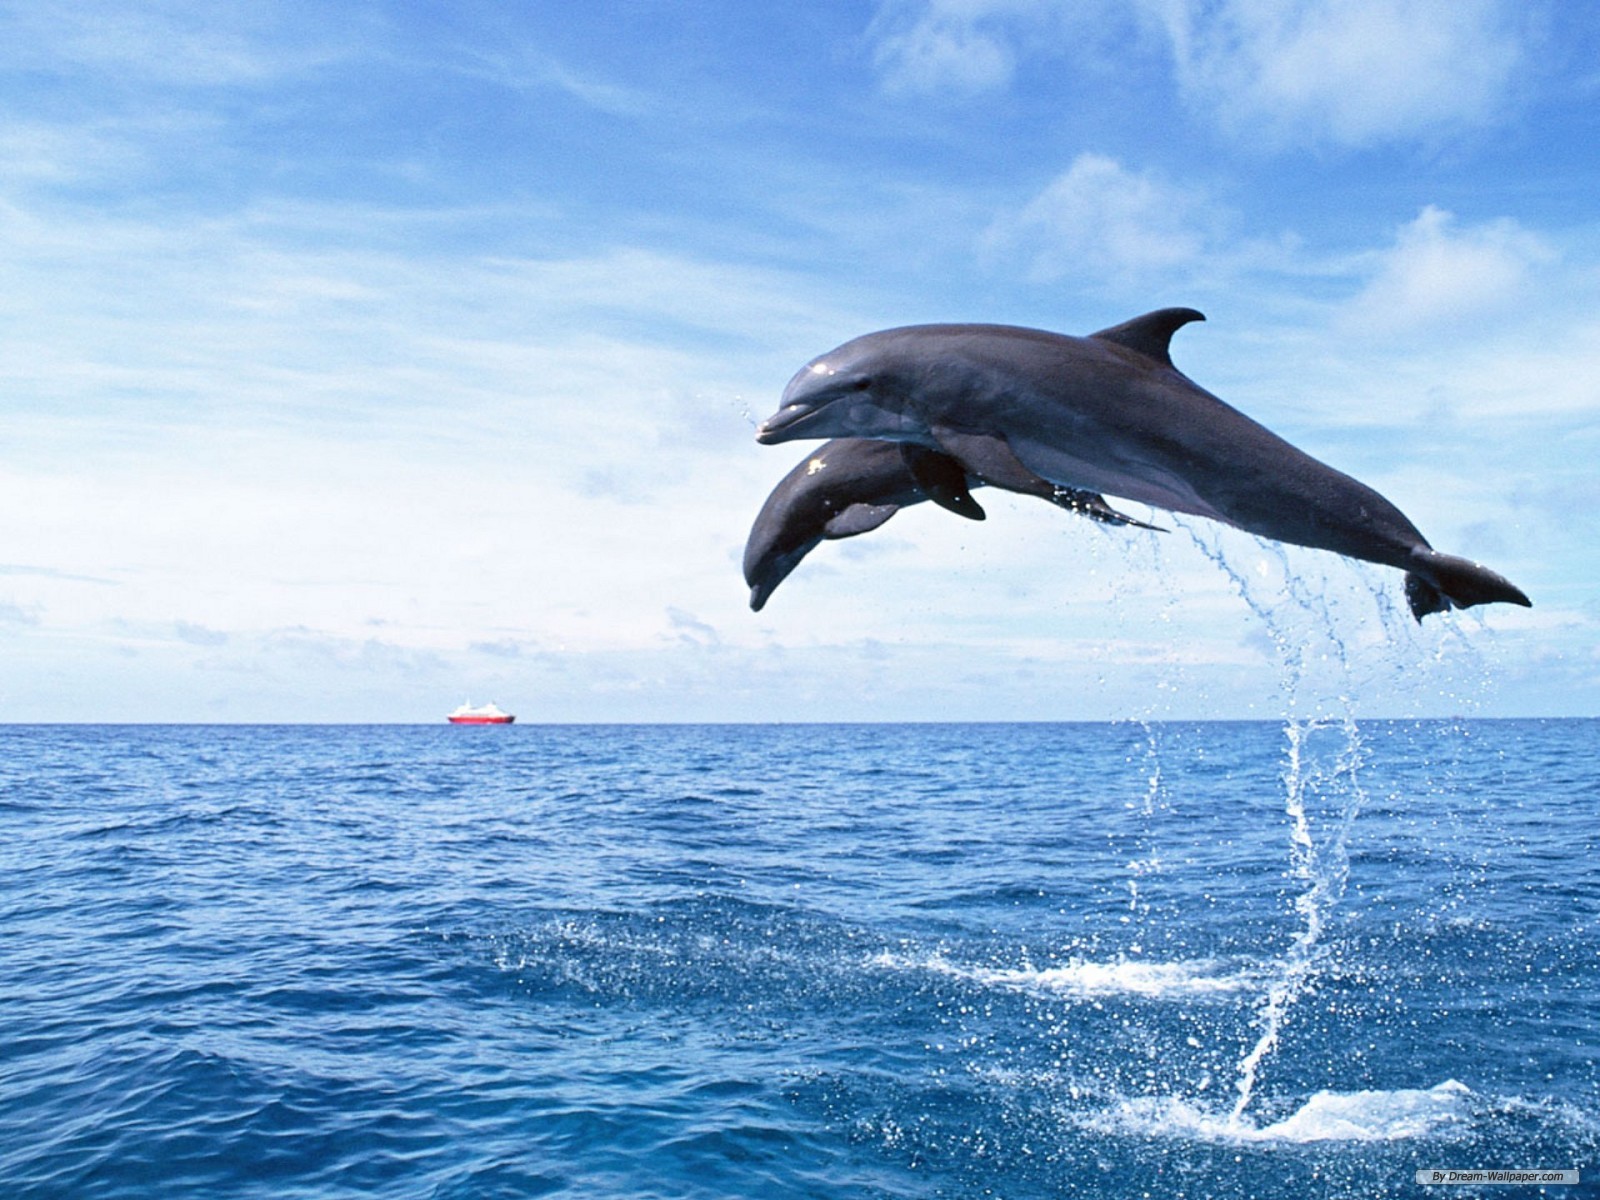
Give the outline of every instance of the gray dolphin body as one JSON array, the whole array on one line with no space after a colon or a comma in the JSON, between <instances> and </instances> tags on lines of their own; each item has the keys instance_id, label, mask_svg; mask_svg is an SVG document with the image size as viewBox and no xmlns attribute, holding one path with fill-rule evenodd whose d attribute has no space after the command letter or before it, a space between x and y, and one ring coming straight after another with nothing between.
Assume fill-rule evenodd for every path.
<instances>
[{"instance_id":1,"label":"gray dolphin body","mask_svg":"<svg viewBox=\"0 0 1600 1200\"><path fill-rule=\"evenodd\" d=\"M914 443L951 455L970 472L1002 487L1022 472L1065 486L1139 500L1161 508L1208 517L1274 540L1323 549L1404 570L1408 603L1417 619L1445 609L1501 601L1530 606L1528 597L1503 577L1469 560L1439 554L1396 507L1373 489L1311 457L1191 382L1172 365L1168 347L1175 330L1204 316L1190 308L1161 309L1083 338L999 325L929 325L887 330L855 339L805 365L788 385L779 410L758 428L757 440L769 444L810 437L863 437Z\"/></svg>"},{"instance_id":2,"label":"gray dolphin body","mask_svg":"<svg viewBox=\"0 0 1600 1200\"><path fill-rule=\"evenodd\" d=\"M838 439L830 441L791 470L771 492L753 524L745 549L743 565L752 610L760 611L777 587L821 541L852 537L876 529L902 508L929 500L971 520L983 520L986 514L970 492L985 483L947 455L915 445L865 439ZM1112 509L1100 496L1076 489L1062 488L1032 475L1012 480L1015 490L1039 497L1101 522L1152 528Z\"/></svg>"}]
</instances>

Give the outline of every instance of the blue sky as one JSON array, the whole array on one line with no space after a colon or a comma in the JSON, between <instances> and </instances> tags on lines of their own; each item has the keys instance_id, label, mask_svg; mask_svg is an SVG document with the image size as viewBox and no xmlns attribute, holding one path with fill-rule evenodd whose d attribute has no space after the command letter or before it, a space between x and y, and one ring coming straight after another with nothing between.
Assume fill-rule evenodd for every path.
<instances>
[{"instance_id":1,"label":"blue sky","mask_svg":"<svg viewBox=\"0 0 1600 1200\"><path fill-rule=\"evenodd\" d=\"M0 4L0 720L433 721L464 698L495 699L525 720L1064 719L1267 716L1345 696L1363 714L1552 715L1600 711L1600 21L1586 5L1461 1L913 0L786 7L735 3L377 3L84 3ZM982 526L921 505L870 536L818 549L760 614L749 613L738 558L755 510L805 447L755 445L752 427L807 358L867 330L935 319L1009 322L1082 333L1168 304L1205 311L1173 344L1179 367L1232 404L1392 498L1440 549L1489 562L1536 601L1409 624L1396 573L1185 521L1164 535L1100 529L1026 498L989 495Z\"/></svg>"}]
</instances>

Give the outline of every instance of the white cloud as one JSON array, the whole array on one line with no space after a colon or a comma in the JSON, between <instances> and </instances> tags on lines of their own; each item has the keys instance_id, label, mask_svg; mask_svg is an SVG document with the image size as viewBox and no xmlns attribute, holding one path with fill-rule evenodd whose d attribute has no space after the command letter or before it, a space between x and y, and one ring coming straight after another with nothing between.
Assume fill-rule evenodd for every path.
<instances>
[{"instance_id":1,"label":"white cloud","mask_svg":"<svg viewBox=\"0 0 1600 1200\"><path fill-rule=\"evenodd\" d=\"M1201 256L1207 242L1205 204L1197 193L1166 182L1151 173L1131 171L1112 158L1088 153L1079 155L1067 169L1019 211L996 222L985 239L989 250L1020 254L1030 263L1031 276L1047 282L1064 277L1133 277L1189 265Z\"/></svg>"},{"instance_id":2,"label":"white cloud","mask_svg":"<svg viewBox=\"0 0 1600 1200\"><path fill-rule=\"evenodd\" d=\"M1344 324L1362 332L1404 331L1492 314L1513 306L1527 294L1538 270L1554 260L1554 252L1542 239L1508 218L1469 227L1459 227L1453 214L1429 205L1411 222L1398 230L1393 246L1377 258L1370 280L1345 310Z\"/></svg>"},{"instance_id":3,"label":"white cloud","mask_svg":"<svg viewBox=\"0 0 1600 1200\"><path fill-rule=\"evenodd\" d=\"M569 127L588 186L608 188L616 204L583 205L529 169L528 142L485 137L468 173L413 149L447 126L363 124L406 156L332 194L391 198L350 205L266 198L315 194L324 169L273 138L251 137L250 109L312 116L339 94L361 107L370 76L321 73L323 21L301 22L304 48L230 7L211 29L185 6L157 1L120 21L109 6L42 7L0 61L106 88L106 96L72 95L73 123L50 127L44 102L0 133L0 410L4 658L0 716L80 716L87 695L101 717L437 717L462 691L567 718L1078 715L1149 711L1138 693L1186 679L1224 699L1272 689L1226 576L1176 537L1101 530L1032 501L985 498L992 520L974 527L926 505L870 539L821 547L762 615L748 612L738 553L760 500L803 450L754 446L750 428L799 361L848 335L927 309L991 303L962 254L1003 188L1017 198L989 242L1042 279L1206 280L1219 265L1252 287L1213 201L1183 179L1084 154L1048 185L999 172L940 185L920 178L876 136L808 153L781 136L727 158L766 186L709 198L617 175L618 143ZM1339 261L1310 300L1258 286L1234 305L1276 302L1288 337L1245 316L1205 335L1213 366L1232 348L1277 344L1273 362L1236 355L1235 381L1290 395L1314 372L1283 349L1329 321L1334 291L1406 285L1472 261L1535 280L1540 264L1517 226L1460 226L1439 218L1381 254ZM1101 54L1112 37L1067 49L1065 4L943 0L893 9L873 28L887 88L971 93L1005 85L1034 54ZM660 128L676 103L512 52L507 86L566 90L592 108L655 118L633 142L663 172L684 147ZM381 39L361 47L389 81L469 51ZM1171 105L1146 43L1127 55L1154 107ZM1354 586L1358 625L1371 613L1369 577L1393 599L1398 575L1372 568ZM1558 349L1539 378L1582 405L1582 367L1563 382ZM817 105L782 117L811 136L828 115ZM210 116L197 86L239 89ZM1305 101L1295 102L1284 128L1312 129ZM1474 462L1473 486L1496 486L1496 470ZM1505 402L1523 385L1499 366ZM1503 545L1517 530L1488 510Z\"/></svg>"},{"instance_id":4,"label":"white cloud","mask_svg":"<svg viewBox=\"0 0 1600 1200\"><path fill-rule=\"evenodd\" d=\"M1158 22L1170 40L1181 91L1191 106L1215 115L1236 134L1285 141L1304 136L1359 147L1413 136L1425 138L1494 120L1509 101L1511 81L1525 54L1510 8L1498 0L1458 0L1444 5L1431 0L1228 0L1220 5L1191 0L1145 0L1144 11Z\"/></svg>"},{"instance_id":5,"label":"white cloud","mask_svg":"<svg viewBox=\"0 0 1600 1200\"><path fill-rule=\"evenodd\" d=\"M0 599L0 626L7 625L37 625L39 621L37 606L25 607Z\"/></svg>"},{"instance_id":6,"label":"white cloud","mask_svg":"<svg viewBox=\"0 0 1600 1200\"><path fill-rule=\"evenodd\" d=\"M1303 140L1361 147L1406 139L1428 140L1495 121L1514 100L1512 81L1531 53L1518 9L1504 0L1206 0L1134 0L1132 6L1080 0L901 0L885 4L869 31L886 88L896 92L973 94L1006 86L1026 56L1064 58L1088 68L1113 53L1123 70L1135 65L1150 32L1170 50L1177 89L1186 104L1245 140L1277 146Z\"/></svg>"},{"instance_id":7,"label":"white cloud","mask_svg":"<svg viewBox=\"0 0 1600 1200\"><path fill-rule=\"evenodd\" d=\"M487 51L470 53L463 60L462 72L519 91L541 91L551 87L563 92L589 107L612 116L628 118L644 115L658 107L658 100L645 92L591 76L545 55L518 46L506 46Z\"/></svg>"},{"instance_id":8,"label":"white cloud","mask_svg":"<svg viewBox=\"0 0 1600 1200\"><path fill-rule=\"evenodd\" d=\"M57 185L117 175L126 179L143 167L143 156L130 145L122 130L109 123L102 127L87 126L78 128L14 121L0 129L0 175L13 187L29 184Z\"/></svg>"},{"instance_id":9,"label":"white cloud","mask_svg":"<svg viewBox=\"0 0 1600 1200\"><path fill-rule=\"evenodd\" d=\"M1008 22L1038 6L1011 0L929 0L925 5L885 4L867 34L874 42L874 61L882 73L885 87L892 92L924 94L946 92L970 95L1006 85L1012 77L1016 55Z\"/></svg>"},{"instance_id":10,"label":"white cloud","mask_svg":"<svg viewBox=\"0 0 1600 1200\"><path fill-rule=\"evenodd\" d=\"M64 63L75 69L102 72L119 78L198 87L263 85L290 74L323 67L348 55L372 32L358 17L343 11L337 21L318 21L311 39L291 19L292 13L274 6L218 0L201 7L168 0L134 5L90 2L65 5L19 5L0 17L0 37L8 47L0 57L30 68L60 69Z\"/></svg>"},{"instance_id":11,"label":"white cloud","mask_svg":"<svg viewBox=\"0 0 1600 1200\"><path fill-rule=\"evenodd\" d=\"M249 714L249 693L301 643L344 647L319 670L367 671L372 640L430 666L437 680L476 678L474 643L527 647L522 669L535 674L537 652L643 657L752 630L737 554L762 497L793 459L753 445L752 428L796 363L865 318L842 309L833 284L775 270L626 247L581 256L536 258L403 252L405 215L349 209L251 211L225 218L134 218L85 213L26 195L0 205L0 268L12 285L0 303L0 425L8 450L0 469L0 510L30 517L7 522L0 610L18 713L64 656L126 655L148 671L106 677L107 710L128 715L142 694L161 712L181 711L203 654L207 695L232 694ZM415 218L422 235L436 216Z\"/></svg>"},{"instance_id":12,"label":"white cloud","mask_svg":"<svg viewBox=\"0 0 1600 1200\"><path fill-rule=\"evenodd\" d=\"M9 285L0 301L0 377L13 423L76 421L78 433L119 436L179 424L308 422L325 430L361 428L363 436L403 435L451 414L450 436L477 436L485 424L538 422L546 437L573 446L594 445L595 424L608 419L630 429L627 447L706 437L708 417L740 427L737 396L750 389L752 355L781 380L820 343L859 322L820 286L788 273L626 247L570 258L407 255L406 245L434 235L428 213L407 226L392 213L270 210L221 219L136 220L58 210L30 198L9 204L0 197L0 265ZM562 459L574 470L593 463L579 454Z\"/></svg>"},{"instance_id":13,"label":"white cloud","mask_svg":"<svg viewBox=\"0 0 1600 1200\"><path fill-rule=\"evenodd\" d=\"M1456 413L1464 419L1512 419L1541 422L1554 429L1553 418L1580 418L1591 432L1600 416L1600 322L1590 318L1552 327L1530 322L1510 345L1503 341L1489 347L1478 347L1458 359L1452 379ZM1582 454L1554 453L1546 452L1568 463L1592 480L1593 474ZM1586 502L1577 510L1584 515L1598 510ZM1572 519L1557 513L1558 519Z\"/></svg>"}]
</instances>

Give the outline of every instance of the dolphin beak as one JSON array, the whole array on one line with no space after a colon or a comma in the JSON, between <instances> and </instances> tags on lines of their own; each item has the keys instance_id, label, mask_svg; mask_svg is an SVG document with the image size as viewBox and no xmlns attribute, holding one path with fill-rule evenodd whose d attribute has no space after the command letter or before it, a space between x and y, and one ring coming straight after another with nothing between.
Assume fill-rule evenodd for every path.
<instances>
[{"instance_id":1,"label":"dolphin beak","mask_svg":"<svg viewBox=\"0 0 1600 1200\"><path fill-rule=\"evenodd\" d=\"M760 444L777 444L795 436L794 427L817 410L811 405L797 403L785 406L757 426L756 439Z\"/></svg>"}]
</instances>

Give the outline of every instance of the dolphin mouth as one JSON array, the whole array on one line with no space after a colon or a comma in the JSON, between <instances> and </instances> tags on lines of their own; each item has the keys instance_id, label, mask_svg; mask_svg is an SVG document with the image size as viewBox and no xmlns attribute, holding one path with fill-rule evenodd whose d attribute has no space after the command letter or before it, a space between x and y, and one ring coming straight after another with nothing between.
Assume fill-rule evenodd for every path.
<instances>
[{"instance_id":1,"label":"dolphin mouth","mask_svg":"<svg viewBox=\"0 0 1600 1200\"><path fill-rule=\"evenodd\" d=\"M797 425L818 411L815 407L805 404L790 404L781 408L757 427L756 438L759 444L775 444L786 440L795 435Z\"/></svg>"}]
</instances>

